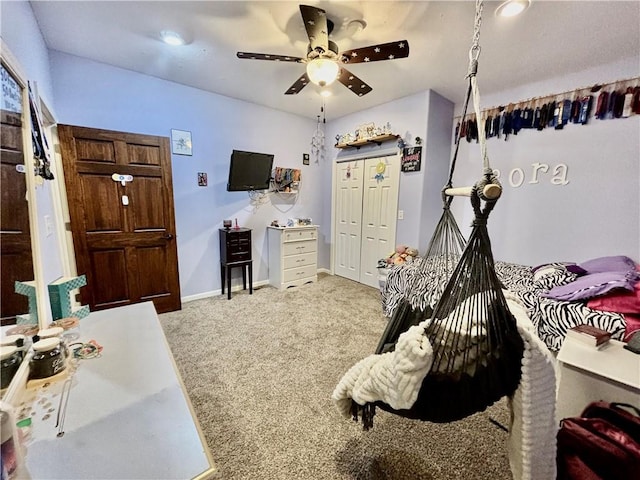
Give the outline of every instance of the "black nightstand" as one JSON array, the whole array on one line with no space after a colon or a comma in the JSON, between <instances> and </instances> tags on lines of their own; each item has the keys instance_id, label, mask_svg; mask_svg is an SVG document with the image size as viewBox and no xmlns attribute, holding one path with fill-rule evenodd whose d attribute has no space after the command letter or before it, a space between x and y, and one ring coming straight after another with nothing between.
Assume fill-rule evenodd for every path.
<instances>
[{"instance_id":1,"label":"black nightstand","mask_svg":"<svg viewBox=\"0 0 640 480\"><path fill-rule=\"evenodd\" d=\"M233 267L242 267L243 287L246 291L247 275L247 269L249 277L249 292L251 295L253 291L252 284L252 252L251 229L245 228L231 228L229 229L219 229L220 250L221 278L222 292L224 295L226 283L228 299L231 299L231 271Z\"/></svg>"}]
</instances>

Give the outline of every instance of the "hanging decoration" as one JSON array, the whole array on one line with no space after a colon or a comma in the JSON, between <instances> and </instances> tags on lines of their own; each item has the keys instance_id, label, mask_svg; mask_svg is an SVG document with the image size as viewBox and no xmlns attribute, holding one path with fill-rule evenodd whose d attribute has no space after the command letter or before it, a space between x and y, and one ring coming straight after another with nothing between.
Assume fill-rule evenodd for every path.
<instances>
[{"instance_id":1,"label":"hanging decoration","mask_svg":"<svg viewBox=\"0 0 640 480\"><path fill-rule=\"evenodd\" d=\"M274 190L277 192L293 193L298 191L301 178L301 170L281 167L277 167L274 169L273 182Z\"/></svg>"},{"instance_id":2,"label":"hanging decoration","mask_svg":"<svg viewBox=\"0 0 640 480\"><path fill-rule=\"evenodd\" d=\"M324 97L321 106L321 113L323 117L321 124L320 119L320 115L317 116L317 121L316 130L312 138L311 143L311 148L312 154L315 159L315 163L318 164L325 158L325 141L324 124L326 124L325 104Z\"/></svg>"},{"instance_id":3,"label":"hanging decoration","mask_svg":"<svg viewBox=\"0 0 640 480\"><path fill-rule=\"evenodd\" d=\"M32 127L32 140L35 169L35 174L45 180L53 180L54 176L51 170L49 145L46 138L34 89L32 86L32 82L28 82L28 88L30 112Z\"/></svg>"},{"instance_id":4,"label":"hanging decoration","mask_svg":"<svg viewBox=\"0 0 640 480\"><path fill-rule=\"evenodd\" d=\"M503 106L493 107L483 110L480 115L480 124L476 112L458 118L455 138L465 138L468 142L479 141L478 132L479 125L484 125L485 138L496 138L508 140L511 135L517 135L522 130L534 130L541 131L548 128L561 130L570 123L584 125L588 124L592 119L604 120L626 118L640 113L640 76L629 79L594 85L540 97L536 97Z\"/></svg>"},{"instance_id":5,"label":"hanging decoration","mask_svg":"<svg viewBox=\"0 0 640 480\"><path fill-rule=\"evenodd\" d=\"M384 180L384 173L386 169L386 164L382 161L380 161L376 166L376 175L373 177L379 182L380 182Z\"/></svg>"}]
</instances>

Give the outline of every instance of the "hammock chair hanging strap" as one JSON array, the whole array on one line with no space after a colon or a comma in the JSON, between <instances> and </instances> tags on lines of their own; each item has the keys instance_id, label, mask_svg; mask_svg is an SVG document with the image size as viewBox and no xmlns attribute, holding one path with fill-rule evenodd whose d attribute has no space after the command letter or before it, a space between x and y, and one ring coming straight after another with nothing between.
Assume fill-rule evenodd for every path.
<instances>
[{"instance_id":1,"label":"hammock chair hanging strap","mask_svg":"<svg viewBox=\"0 0 640 480\"><path fill-rule=\"evenodd\" d=\"M476 0L476 7L472 43L469 53L469 63L467 76L468 80L468 87L466 92L461 122L465 118L470 98L473 97L473 106L477 121L482 123L480 104L480 96L477 79L478 63L481 50L479 42L480 30L482 22L483 0ZM497 200L502 192L502 187L493 174L487 153L486 134L483 125L478 125L478 135L483 167L483 178L480 185L476 185L478 195L485 201ZM460 142L462 129L459 128L456 135L455 150L450 169L449 179L443 190L443 196L472 196L473 186L452 188L452 179L455 168Z\"/></svg>"}]
</instances>

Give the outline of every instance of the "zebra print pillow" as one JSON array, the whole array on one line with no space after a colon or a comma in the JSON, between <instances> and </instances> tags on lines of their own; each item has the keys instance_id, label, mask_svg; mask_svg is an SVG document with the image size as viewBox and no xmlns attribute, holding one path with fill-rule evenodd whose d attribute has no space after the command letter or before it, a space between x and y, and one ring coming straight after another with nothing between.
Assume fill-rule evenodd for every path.
<instances>
[{"instance_id":1,"label":"zebra print pillow","mask_svg":"<svg viewBox=\"0 0 640 480\"><path fill-rule=\"evenodd\" d=\"M534 275L533 288L547 291L559 286L565 285L577 279L579 277L574 273L570 272L565 265L557 263L547 265L547 266L542 269L538 270Z\"/></svg>"}]
</instances>

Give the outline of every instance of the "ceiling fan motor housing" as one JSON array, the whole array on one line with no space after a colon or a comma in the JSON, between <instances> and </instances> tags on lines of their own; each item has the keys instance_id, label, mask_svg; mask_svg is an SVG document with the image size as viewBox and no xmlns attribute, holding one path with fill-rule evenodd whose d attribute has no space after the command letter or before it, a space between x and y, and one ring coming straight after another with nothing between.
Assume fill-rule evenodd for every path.
<instances>
[{"instance_id":1,"label":"ceiling fan motor housing","mask_svg":"<svg viewBox=\"0 0 640 480\"><path fill-rule=\"evenodd\" d=\"M336 60L338 59L338 55L339 49L337 44L329 39L328 44L328 51L326 51L320 47L316 47L316 50L312 49L311 44L308 45L307 54L307 60L311 61L316 58L326 58Z\"/></svg>"}]
</instances>

